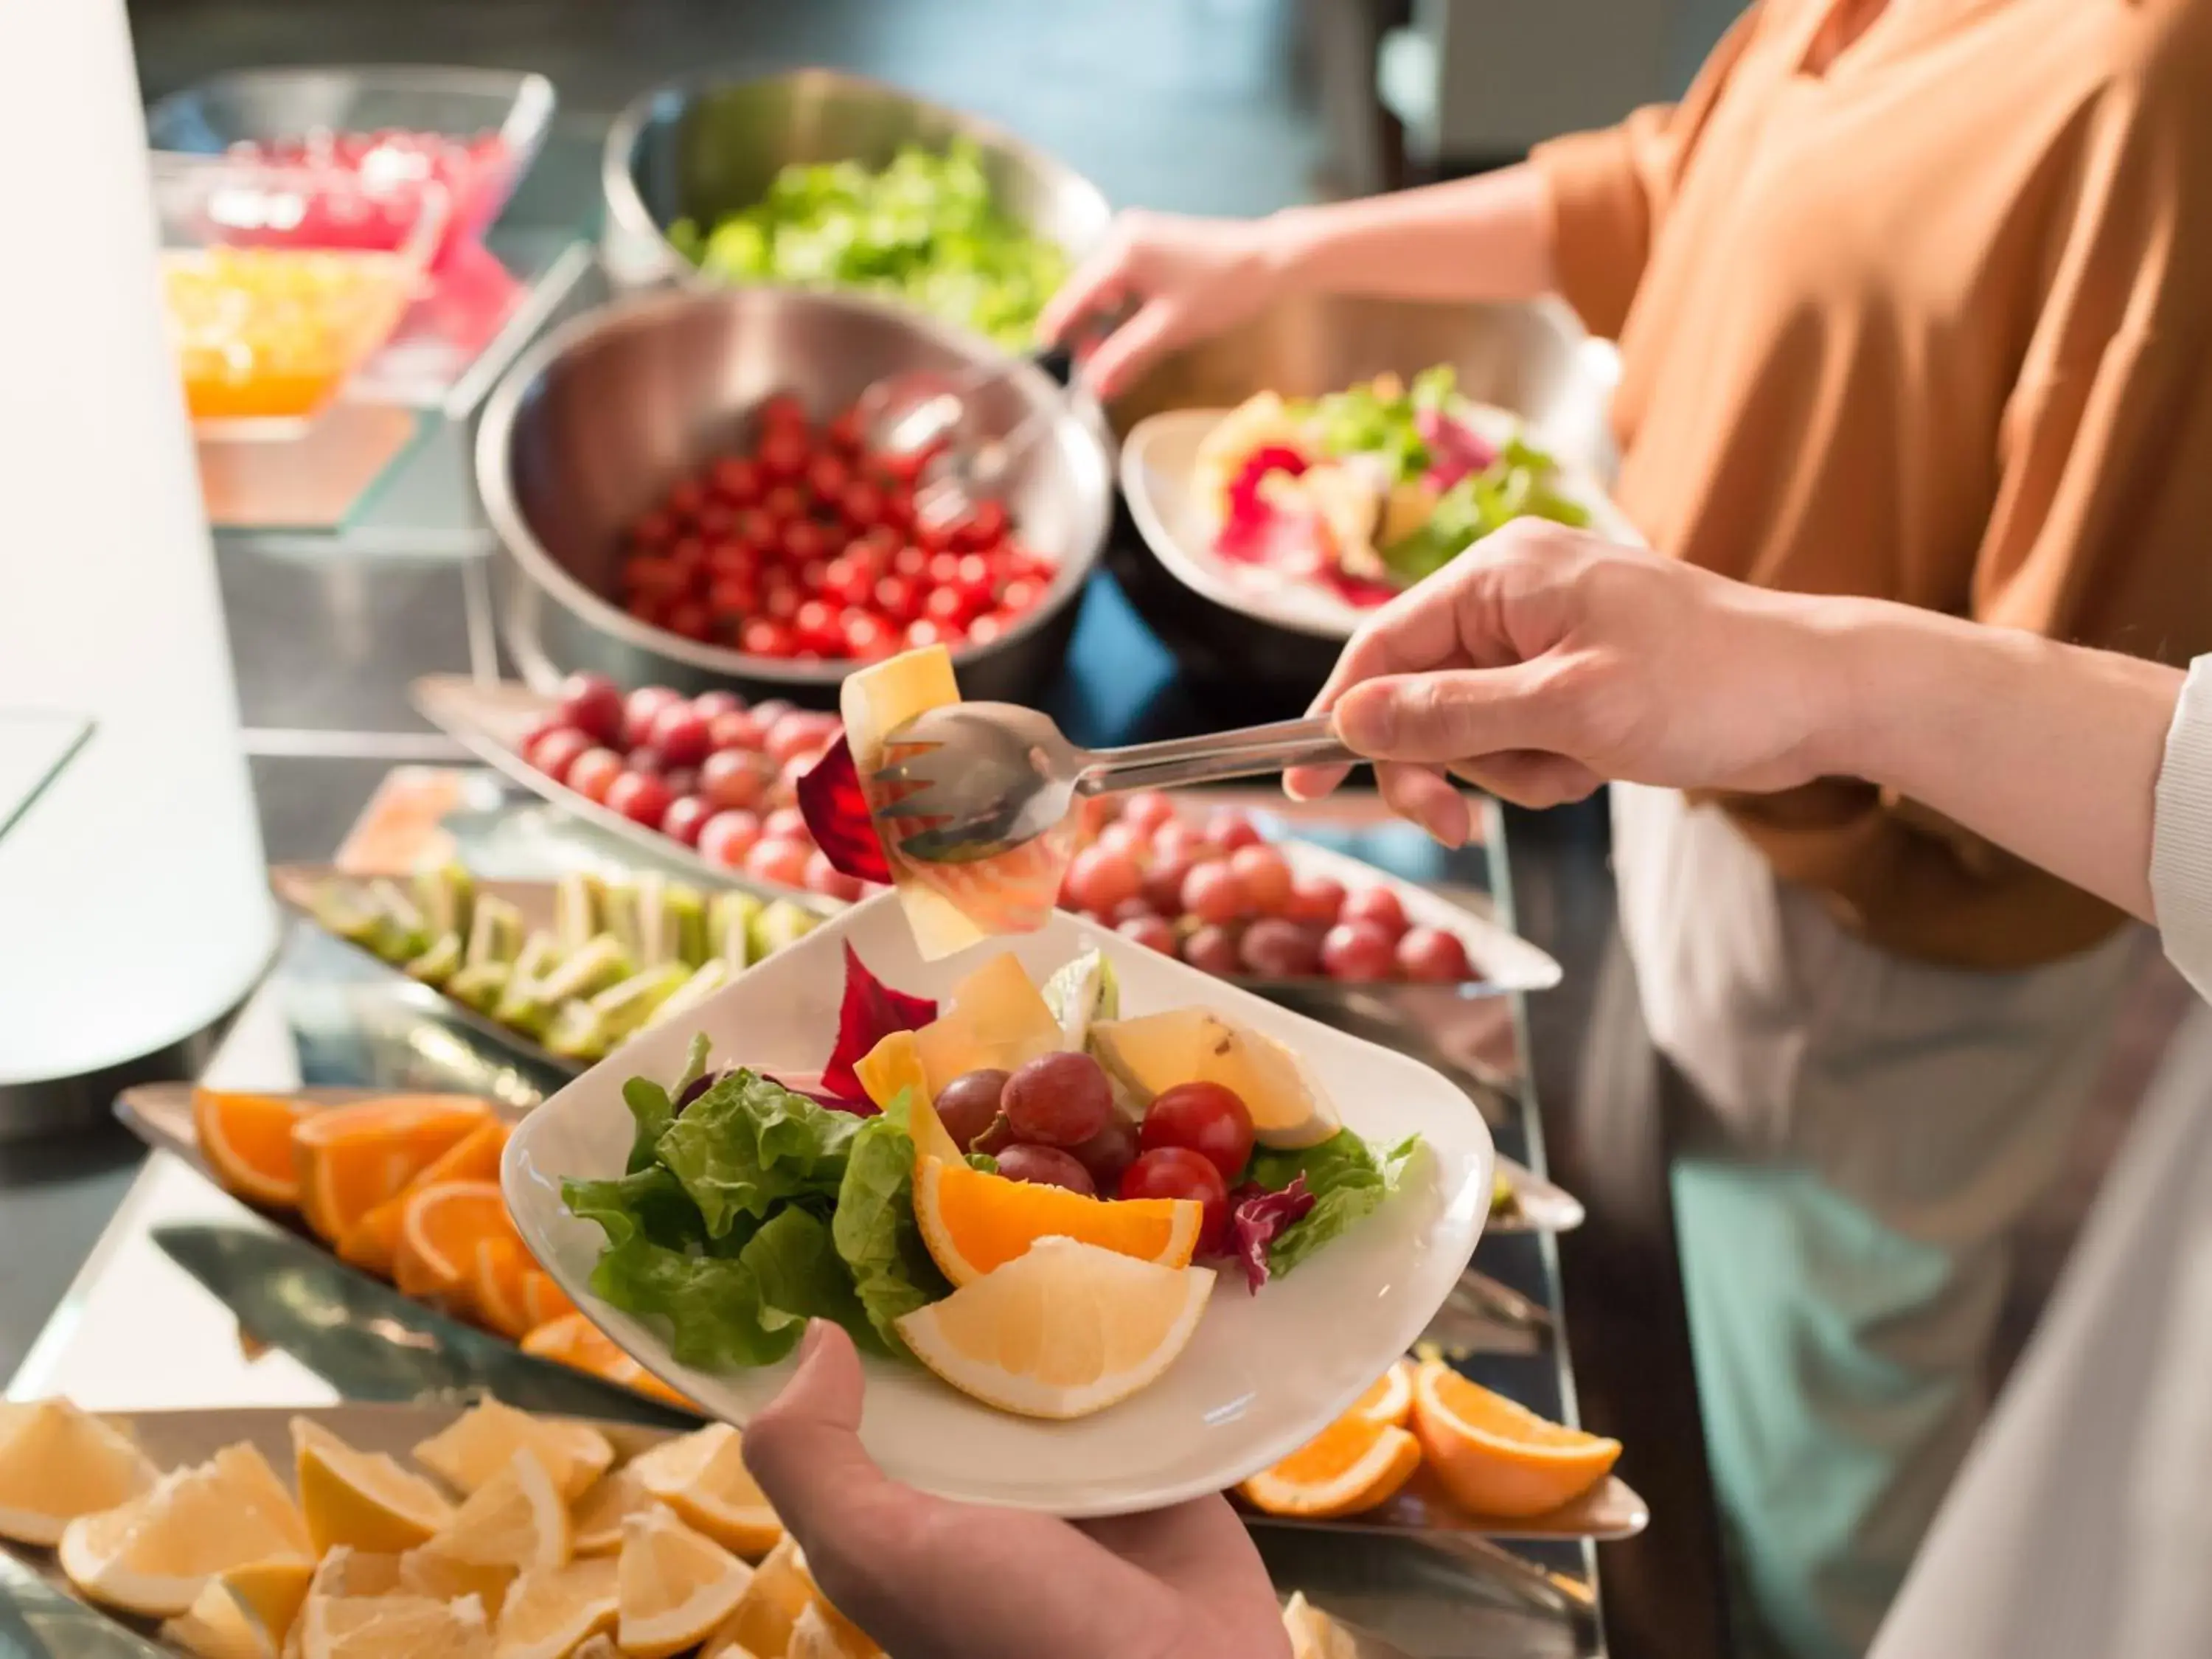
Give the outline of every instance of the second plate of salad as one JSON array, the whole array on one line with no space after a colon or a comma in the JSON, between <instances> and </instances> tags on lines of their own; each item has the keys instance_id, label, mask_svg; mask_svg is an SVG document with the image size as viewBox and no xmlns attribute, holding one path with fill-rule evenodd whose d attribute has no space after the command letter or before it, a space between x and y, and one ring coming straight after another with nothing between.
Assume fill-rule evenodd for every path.
<instances>
[{"instance_id":1,"label":"second plate of salad","mask_svg":"<svg viewBox=\"0 0 2212 1659\"><path fill-rule=\"evenodd\" d=\"M1121 482L1146 543L1178 580L1210 599L1297 632L1325 639L1347 638L1375 608L1445 565L1475 540L1516 518L1538 516L1633 542L1639 538L1593 479L1540 447L1517 415L1461 395L1449 367L1437 366L1407 381L1387 374L1310 399L1261 392L1234 410L1182 410L1151 416L1131 431L1122 447Z\"/></svg>"},{"instance_id":2,"label":"second plate of salad","mask_svg":"<svg viewBox=\"0 0 2212 1659\"><path fill-rule=\"evenodd\" d=\"M592 1320L654 1373L716 1415L741 1424L781 1387L807 1318L830 1317L852 1333L870 1372L863 1439L894 1475L945 1496L1082 1516L1133 1511L1222 1489L1275 1462L1340 1413L1418 1338L1464 1270L1489 1209L1495 1158L1479 1113L1451 1082L1417 1062L1305 1018L1075 917L1056 914L1040 931L925 963L892 895L859 904L706 1001L688 1024L645 1033L534 1111L509 1141L502 1178L522 1237Z\"/></svg>"}]
</instances>

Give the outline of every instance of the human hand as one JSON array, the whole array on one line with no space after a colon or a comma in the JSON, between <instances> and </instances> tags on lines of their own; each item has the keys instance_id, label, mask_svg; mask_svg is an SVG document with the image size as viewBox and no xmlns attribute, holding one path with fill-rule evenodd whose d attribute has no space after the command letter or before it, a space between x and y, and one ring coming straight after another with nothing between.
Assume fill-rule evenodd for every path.
<instances>
[{"instance_id":1,"label":"human hand","mask_svg":"<svg viewBox=\"0 0 2212 1659\"><path fill-rule=\"evenodd\" d=\"M805 1553L811 1574L837 1609L897 1659L1289 1659L1290 1645L1267 1573L1243 1525L1219 1496L1152 1513L1081 1523L932 1498L888 1480L859 1442L863 1380L857 1354L843 1330L818 1320L809 1328L798 1370L782 1393L747 1426L742 1443L746 1464Z\"/></svg>"},{"instance_id":2,"label":"human hand","mask_svg":"<svg viewBox=\"0 0 2212 1659\"><path fill-rule=\"evenodd\" d=\"M1455 775L1517 803L1540 806L1582 798L1606 780L1767 793L1806 781L1826 770L1822 760L1850 703L1826 646L1861 602L1805 599L1751 587L1641 550L1614 546L1593 535L1531 518L1509 524L1376 612L1349 641L1314 707L1332 713L1345 744L1376 762L1378 787L1390 806L1450 846L1465 842L1472 828L1470 805L1449 780ZM1342 768L1302 769L1286 775L1285 787L1302 799L1325 793L1346 775Z\"/></svg>"},{"instance_id":3,"label":"human hand","mask_svg":"<svg viewBox=\"0 0 2212 1659\"><path fill-rule=\"evenodd\" d=\"M1103 245L1071 275L1042 313L1039 331L1049 342L1068 344L1084 325L1133 307L1084 360L1085 378L1100 398L1112 398L1170 349L1224 330L1255 313L1278 291L1281 279L1270 222L1200 218L1130 210L1118 216Z\"/></svg>"}]
</instances>

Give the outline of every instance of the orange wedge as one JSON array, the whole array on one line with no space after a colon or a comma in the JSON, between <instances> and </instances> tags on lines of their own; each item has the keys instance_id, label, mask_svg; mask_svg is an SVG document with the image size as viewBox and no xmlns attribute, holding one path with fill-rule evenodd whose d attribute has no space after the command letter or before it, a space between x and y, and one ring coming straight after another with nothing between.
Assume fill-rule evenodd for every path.
<instances>
[{"instance_id":1,"label":"orange wedge","mask_svg":"<svg viewBox=\"0 0 2212 1659\"><path fill-rule=\"evenodd\" d=\"M1242 1483L1237 1490L1252 1504L1268 1513L1315 1518L1345 1516L1373 1509L1394 1497L1422 1463L1419 1441L1405 1429L1364 1417L1355 1408L1282 1462Z\"/></svg>"},{"instance_id":2,"label":"orange wedge","mask_svg":"<svg viewBox=\"0 0 2212 1659\"><path fill-rule=\"evenodd\" d=\"M532 1266L526 1269L523 1278L523 1296L529 1328L533 1330L550 1322L578 1312L575 1305L550 1274Z\"/></svg>"},{"instance_id":3,"label":"orange wedge","mask_svg":"<svg viewBox=\"0 0 2212 1659\"><path fill-rule=\"evenodd\" d=\"M501 1158L509 1133L508 1125L495 1118L472 1129L414 1177L399 1194L374 1207L337 1242L340 1259L389 1279L395 1270L398 1240L406 1199L424 1188L450 1181L497 1181Z\"/></svg>"},{"instance_id":4,"label":"orange wedge","mask_svg":"<svg viewBox=\"0 0 2212 1659\"><path fill-rule=\"evenodd\" d=\"M559 1317L532 1330L520 1342L523 1352L559 1363L671 1403L690 1408L694 1403L648 1372L580 1312Z\"/></svg>"},{"instance_id":5,"label":"orange wedge","mask_svg":"<svg viewBox=\"0 0 2212 1659\"><path fill-rule=\"evenodd\" d=\"M1358 1416L1369 1421L1399 1428L1406 1428L1412 1416L1415 1367L1411 1360L1401 1358L1352 1406L1346 1415Z\"/></svg>"},{"instance_id":6,"label":"orange wedge","mask_svg":"<svg viewBox=\"0 0 2212 1659\"><path fill-rule=\"evenodd\" d=\"M474 1267L477 1244L485 1239L514 1236L501 1190L496 1182L449 1182L419 1189L406 1200L401 1219L393 1273L395 1285L406 1294L459 1303Z\"/></svg>"},{"instance_id":7,"label":"orange wedge","mask_svg":"<svg viewBox=\"0 0 2212 1659\"><path fill-rule=\"evenodd\" d=\"M934 1158L924 1158L917 1174L913 1200L916 1221L930 1255L956 1286L969 1285L992 1271L1025 1255L1040 1238L1065 1237L1169 1268L1185 1268L1194 1255L1202 1217L1201 1206L1191 1200L1159 1199L1109 1201L1041 1184L1021 1182Z\"/></svg>"},{"instance_id":8,"label":"orange wedge","mask_svg":"<svg viewBox=\"0 0 2212 1659\"><path fill-rule=\"evenodd\" d=\"M291 1144L301 1211L312 1228L335 1244L378 1206L402 1192L422 1171L488 1118L490 1109L482 1100L456 1096L393 1097L305 1115L292 1130Z\"/></svg>"},{"instance_id":9,"label":"orange wedge","mask_svg":"<svg viewBox=\"0 0 2212 1659\"><path fill-rule=\"evenodd\" d=\"M534 1327L526 1301L525 1276L536 1268L526 1249L512 1233L498 1233L476 1241L464 1292L471 1310L487 1327L518 1341Z\"/></svg>"},{"instance_id":10,"label":"orange wedge","mask_svg":"<svg viewBox=\"0 0 2212 1659\"><path fill-rule=\"evenodd\" d=\"M290 1208L300 1201L300 1184L292 1150L293 1129L312 1109L299 1102L267 1095L221 1091L201 1088L193 1092L194 1128L201 1152L225 1188L258 1204Z\"/></svg>"},{"instance_id":11,"label":"orange wedge","mask_svg":"<svg viewBox=\"0 0 2212 1659\"><path fill-rule=\"evenodd\" d=\"M1552 1422L1455 1373L1439 1361L1422 1364L1414 1381L1413 1417L1415 1433L1432 1469L1455 1502L1474 1513L1516 1519L1548 1512L1579 1497L1607 1476L1622 1450L1619 1442Z\"/></svg>"}]
</instances>

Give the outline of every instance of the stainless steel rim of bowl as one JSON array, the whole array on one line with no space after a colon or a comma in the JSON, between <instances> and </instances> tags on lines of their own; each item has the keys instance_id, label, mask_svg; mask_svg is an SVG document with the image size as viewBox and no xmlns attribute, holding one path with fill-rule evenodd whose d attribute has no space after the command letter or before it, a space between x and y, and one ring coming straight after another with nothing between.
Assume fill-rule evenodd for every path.
<instances>
[{"instance_id":1,"label":"stainless steel rim of bowl","mask_svg":"<svg viewBox=\"0 0 2212 1659\"><path fill-rule=\"evenodd\" d=\"M796 664L702 644L641 623L571 575L530 531L515 495L510 460L514 425L533 388L556 362L589 343L626 331L651 327L664 318L696 307L740 303L745 293L774 292L828 307L874 315L925 337L950 351L974 355L979 337L903 307L842 292L750 286L726 290L658 289L617 299L553 331L517 361L488 397L477 434L474 461L477 489L493 531L531 581L593 626L639 651L669 657L708 674L801 687L834 686L859 664L848 661ZM1051 586L1024 617L987 644L967 646L951 653L954 665L1007 648L1048 623L1064 604L1072 603L1101 556L1110 530L1115 465L1100 421L1087 419L1081 403L1070 398L1054 426L1074 425L1097 453L1100 486L1089 526L1063 554ZM1066 398L1038 367L1016 367L1008 378Z\"/></svg>"},{"instance_id":2,"label":"stainless steel rim of bowl","mask_svg":"<svg viewBox=\"0 0 2212 1659\"><path fill-rule=\"evenodd\" d=\"M681 280L697 280L692 263L673 244L640 194L632 171L632 159L641 136L659 106L672 98L690 102L708 92L782 82L901 100L977 143L1014 154L1036 170L1053 175L1061 188L1085 192L1095 202L1097 219L1103 227L1111 215L1105 197L1089 179L1012 131L986 118L921 97L894 83L830 68L810 67L776 74L732 77L726 71L707 71L664 82L635 97L620 113L610 131L601 155L602 192L611 229L656 246L670 276Z\"/></svg>"}]
</instances>

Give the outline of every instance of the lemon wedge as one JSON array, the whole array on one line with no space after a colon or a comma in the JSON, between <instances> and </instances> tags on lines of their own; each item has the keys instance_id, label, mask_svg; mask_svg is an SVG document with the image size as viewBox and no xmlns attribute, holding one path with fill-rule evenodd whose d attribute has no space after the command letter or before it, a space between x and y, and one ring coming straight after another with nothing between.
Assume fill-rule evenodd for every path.
<instances>
[{"instance_id":1,"label":"lemon wedge","mask_svg":"<svg viewBox=\"0 0 2212 1659\"><path fill-rule=\"evenodd\" d=\"M629 1469L648 1495L670 1507L683 1521L728 1550L744 1557L760 1557L770 1550L783 1535L783 1527L743 1463L740 1433L728 1424L718 1423L654 1447L634 1460Z\"/></svg>"},{"instance_id":2,"label":"lemon wedge","mask_svg":"<svg viewBox=\"0 0 2212 1659\"><path fill-rule=\"evenodd\" d=\"M63 1399L15 1404L0 1402L0 1537L40 1547L55 1546L70 1520L113 1508L151 1488L159 1473L124 1432Z\"/></svg>"},{"instance_id":3,"label":"lemon wedge","mask_svg":"<svg viewBox=\"0 0 2212 1659\"><path fill-rule=\"evenodd\" d=\"M623 1542L618 1559L618 1616L616 1644L632 1659L664 1659L701 1643L727 1619L753 1576L746 1565L665 1510L653 1509L625 1522Z\"/></svg>"},{"instance_id":4,"label":"lemon wedge","mask_svg":"<svg viewBox=\"0 0 2212 1659\"><path fill-rule=\"evenodd\" d=\"M310 1537L318 1553L342 1546L369 1552L400 1552L423 1542L451 1521L453 1508L441 1492L428 1481L407 1471L387 1455L361 1452L310 1419L295 1418L291 1424L298 1487Z\"/></svg>"},{"instance_id":5,"label":"lemon wedge","mask_svg":"<svg viewBox=\"0 0 2212 1659\"><path fill-rule=\"evenodd\" d=\"M533 1416L489 1398L472 1407L446 1429L413 1448L414 1461L465 1494L473 1493L510 1463L516 1452L527 1449L535 1453L566 1498L573 1502L588 1490L611 1465L614 1453L605 1437L586 1423Z\"/></svg>"}]
</instances>

